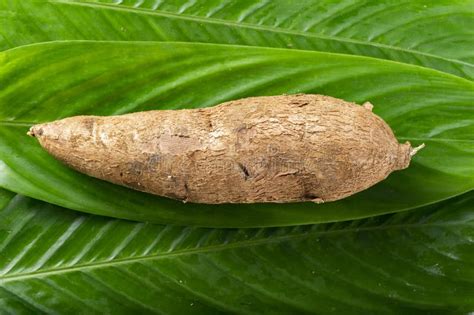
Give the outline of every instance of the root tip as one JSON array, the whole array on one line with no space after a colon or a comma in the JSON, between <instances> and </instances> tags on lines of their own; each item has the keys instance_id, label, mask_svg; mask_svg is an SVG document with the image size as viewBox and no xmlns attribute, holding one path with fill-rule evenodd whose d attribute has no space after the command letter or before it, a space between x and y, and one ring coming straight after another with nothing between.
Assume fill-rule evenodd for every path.
<instances>
[{"instance_id":1,"label":"root tip","mask_svg":"<svg viewBox=\"0 0 474 315\"><path fill-rule=\"evenodd\" d=\"M28 136L32 137L36 137L35 133L33 129L34 128L30 128L30 129L27 133Z\"/></svg>"},{"instance_id":2,"label":"root tip","mask_svg":"<svg viewBox=\"0 0 474 315\"><path fill-rule=\"evenodd\" d=\"M38 129L38 126L32 126L27 133L27 135L32 137L36 138L42 135L43 134L43 130L40 126Z\"/></svg>"},{"instance_id":3,"label":"root tip","mask_svg":"<svg viewBox=\"0 0 474 315\"><path fill-rule=\"evenodd\" d=\"M411 147L410 153L410 157L413 157L417 152L425 147L425 145L423 142L422 144L416 147L412 148Z\"/></svg>"}]
</instances>

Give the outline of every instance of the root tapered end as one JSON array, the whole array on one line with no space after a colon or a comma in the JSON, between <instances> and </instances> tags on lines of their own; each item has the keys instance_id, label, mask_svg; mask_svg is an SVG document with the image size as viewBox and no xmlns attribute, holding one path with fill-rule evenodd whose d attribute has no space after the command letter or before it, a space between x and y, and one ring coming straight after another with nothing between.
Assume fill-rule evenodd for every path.
<instances>
[{"instance_id":1,"label":"root tapered end","mask_svg":"<svg viewBox=\"0 0 474 315\"><path fill-rule=\"evenodd\" d=\"M420 150L425 147L424 143L416 147L412 147L409 141L399 145L399 149L398 158L396 164L395 169L399 170L407 168L409 165L413 156Z\"/></svg>"},{"instance_id":2,"label":"root tapered end","mask_svg":"<svg viewBox=\"0 0 474 315\"><path fill-rule=\"evenodd\" d=\"M413 157L417 152L425 147L425 145L423 142L422 144L416 147L412 148L411 147L410 153L410 157Z\"/></svg>"},{"instance_id":3,"label":"root tapered end","mask_svg":"<svg viewBox=\"0 0 474 315\"><path fill-rule=\"evenodd\" d=\"M42 125L35 125L31 127L27 133L27 135L35 138L39 138L38 137L43 135L44 131L42 127Z\"/></svg>"}]
</instances>

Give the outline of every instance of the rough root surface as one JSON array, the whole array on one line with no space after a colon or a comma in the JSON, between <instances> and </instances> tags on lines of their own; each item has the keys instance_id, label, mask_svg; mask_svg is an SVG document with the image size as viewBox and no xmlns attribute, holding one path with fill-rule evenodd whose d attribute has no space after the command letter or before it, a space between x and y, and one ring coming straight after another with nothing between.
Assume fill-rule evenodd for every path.
<instances>
[{"instance_id":1,"label":"rough root surface","mask_svg":"<svg viewBox=\"0 0 474 315\"><path fill-rule=\"evenodd\" d=\"M327 96L302 94L249 98L228 102L211 108L180 110L164 110L141 112L112 117L78 116L35 126L29 131L50 154L75 169L94 177L139 190L184 201L213 204L219 203L286 202L309 201L322 202L340 199L365 189L386 178L392 171L408 167L412 150L409 143L399 144L389 126L371 111L371 103L362 106Z\"/></svg>"}]
</instances>

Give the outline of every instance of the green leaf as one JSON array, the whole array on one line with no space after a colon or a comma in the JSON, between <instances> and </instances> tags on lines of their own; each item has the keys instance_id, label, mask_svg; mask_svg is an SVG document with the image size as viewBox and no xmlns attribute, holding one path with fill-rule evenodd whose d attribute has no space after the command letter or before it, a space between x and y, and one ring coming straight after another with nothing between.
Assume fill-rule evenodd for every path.
<instances>
[{"instance_id":1,"label":"green leaf","mask_svg":"<svg viewBox=\"0 0 474 315\"><path fill-rule=\"evenodd\" d=\"M72 209L109 216L162 223L208 226L237 227L274 226L339 221L410 209L451 197L474 188L474 136L473 111L474 83L451 75L419 67L370 58L295 50L189 43L81 42L62 42L27 46L0 53L0 107L0 187ZM361 103L368 100L375 105L374 111L389 123L400 141L410 140L416 145L425 142L427 147L417 155L408 169L393 174L385 181L366 191L341 201L318 205L311 203L288 204L228 205L213 206L182 203L130 190L82 175L60 164L40 148L36 140L26 136L27 128L32 124L80 114L110 115L143 110L208 106L247 96L292 93L298 92L326 94Z\"/></svg>"},{"instance_id":2,"label":"green leaf","mask_svg":"<svg viewBox=\"0 0 474 315\"><path fill-rule=\"evenodd\" d=\"M474 310L474 192L452 200L413 211L356 221L286 228L246 229L215 229L163 226L146 223L136 223L77 213L18 195L1 198L0 225L0 309L7 313L115 314L146 313L183 314L229 312L267 314L326 313L349 314L461 314Z\"/></svg>"},{"instance_id":3,"label":"green leaf","mask_svg":"<svg viewBox=\"0 0 474 315\"><path fill-rule=\"evenodd\" d=\"M0 50L33 43L58 40L108 40L181 41L278 47L321 51L368 56L404 62L437 69L467 78L474 78L474 32L473 1L441 1L407 0L400 1L378 0L365 1L355 0L334 1L330 0L312 0L292 1L286 0L264 1L260 0L230 1L161 1L149 0L124 1L117 5L110 3L118 1L38 1L30 0L18 1L0 0Z\"/></svg>"}]
</instances>

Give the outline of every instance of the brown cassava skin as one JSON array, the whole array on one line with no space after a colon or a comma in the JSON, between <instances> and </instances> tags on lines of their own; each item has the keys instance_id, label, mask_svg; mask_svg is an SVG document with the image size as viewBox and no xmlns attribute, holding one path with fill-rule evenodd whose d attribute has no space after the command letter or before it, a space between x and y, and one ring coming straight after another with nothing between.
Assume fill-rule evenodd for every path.
<instances>
[{"instance_id":1,"label":"brown cassava skin","mask_svg":"<svg viewBox=\"0 0 474 315\"><path fill-rule=\"evenodd\" d=\"M29 131L50 154L71 167L88 175L139 190L184 201L209 204L226 203L280 202L314 201L318 202L338 200L363 190L386 178L393 171L408 167L412 151L409 143L399 144L389 126L371 111L370 103L361 106L328 96L301 94L250 98L228 102L211 108L178 110L157 110L110 117L78 116L35 126Z\"/></svg>"}]
</instances>

